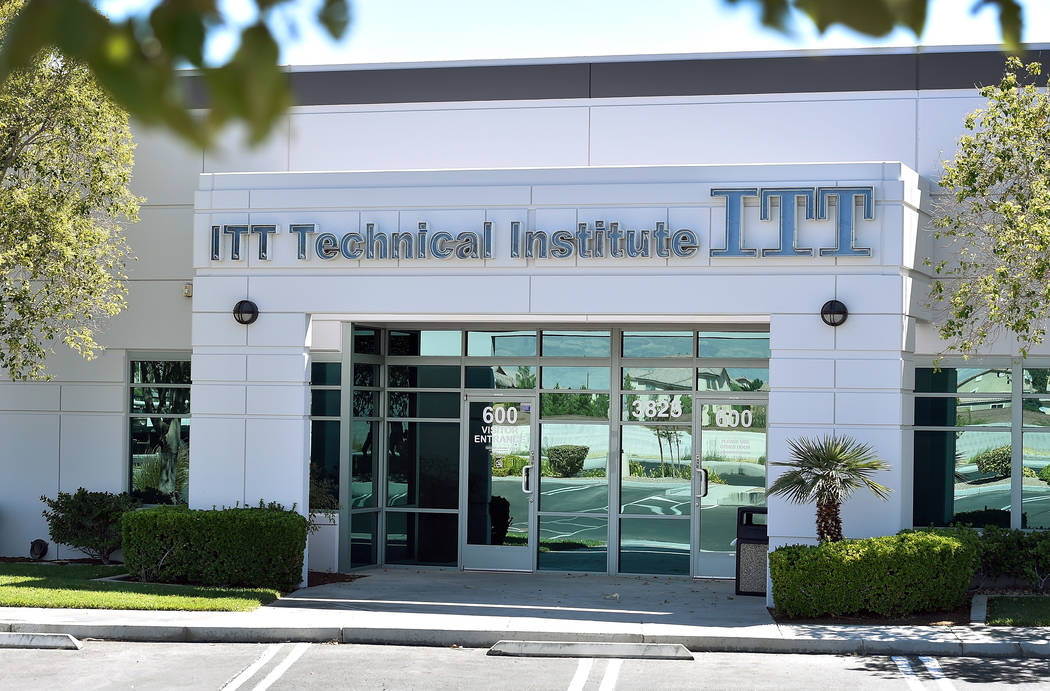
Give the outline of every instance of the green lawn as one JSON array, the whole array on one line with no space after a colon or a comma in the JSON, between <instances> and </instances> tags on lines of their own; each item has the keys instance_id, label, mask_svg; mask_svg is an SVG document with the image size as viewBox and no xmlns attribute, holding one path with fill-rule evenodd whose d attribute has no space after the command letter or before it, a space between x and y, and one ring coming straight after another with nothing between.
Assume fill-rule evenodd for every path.
<instances>
[{"instance_id":1,"label":"green lawn","mask_svg":"<svg viewBox=\"0 0 1050 691\"><path fill-rule=\"evenodd\" d=\"M155 585L130 582L106 582L89 580L124 573L123 566L60 565L0 563L0 606L67 608L160 610L249 611L278 598L279 592L269 589L247 589L221 588L175 585Z\"/></svg>"},{"instance_id":2,"label":"green lawn","mask_svg":"<svg viewBox=\"0 0 1050 691\"><path fill-rule=\"evenodd\" d=\"M997 626L1050 626L1050 596L1039 596L1037 597L989 597L986 624Z\"/></svg>"}]
</instances>

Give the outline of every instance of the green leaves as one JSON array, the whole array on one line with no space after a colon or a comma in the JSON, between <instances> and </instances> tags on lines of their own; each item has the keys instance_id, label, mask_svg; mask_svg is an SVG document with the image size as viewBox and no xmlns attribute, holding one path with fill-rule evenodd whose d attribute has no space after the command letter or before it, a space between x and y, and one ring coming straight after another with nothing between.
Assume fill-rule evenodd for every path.
<instances>
[{"instance_id":1,"label":"green leaves","mask_svg":"<svg viewBox=\"0 0 1050 691\"><path fill-rule=\"evenodd\" d=\"M917 36L921 35L926 25L929 0L723 0L730 4L748 3L760 6L762 25L787 31L791 8L796 9L810 18L821 33L838 24L868 36L885 36L898 27L907 28ZM969 11L974 14L988 4L998 8L1001 34L1004 47L1012 51L1020 49L1023 24L1022 9L1018 0L978 0ZM962 12L967 11L965 3L959 2L956 7Z\"/></svg>"},{"instance_id":2,"label":"green leaves","mask_svg":"<svg viewBox=\"0 0 1050 691\"><path fill-rule=\"evenodd\" d=\"M118 223L136 220L139 200L128 190L133 148L126 115L112 104L83 67L49 54L40 54L23 69L10 74L0 90L0 365L12 379L44 378L46 356L59 341L89 358L99 349L94 336L107 318L119 312L125 305L124 265L130 254ZM12 36L3 20L11 16L12 4L0 5L0 35Z\"/></svg>"},{"instance_id":3,"label":"green leaves","mask_svg":"<svg viewBox=\"0 0 1050 691\"><path fill-rule=\"evenodd\" d=\"M835 525L840 525L837 508L860 487L866 487L879 498L885 500L891 490L870 478L875 472L889 470L889 466L875 456L870 446L860 443L851 437L828 435L818 440L804 438L788 441L792 461L786 462L774 462L770 465L789 467L793 469L779 476L769 488L767 495L781 495L795 503L816 503L818 507L817 538L822 542L841 538Z\"/></svg>"},{"instance_id":4,"label":"green leaves","mask_svg":"<svg viewBox=\"0 0 1050 691\"><path fill-rule=\"evenodd\" d=\"M1038 63L1023 66L1019 59L1010 57L1001 83L980 89L989 104L966 117L965 126L972 133L961 138L954 159L946 164L940 185L952 195L935 206L937 237L946 241L942 255L948 259L930 265L938 278L931 287L930 305L940 312L939 330L949 349L966 354L974 351L991 338L1007 332L1016 338L1018 353L1023 356L1046 336L1041 324L1050 313L1050 96L1031 82L1041 73Z\"/></svg>"},{"instance_id":5,"label":"green leaves","mask_svg":"<svg viewBox=\"0 0 1050 691\"><path fill-rule=\"evenodd\" d=\"M148 14L144 10L118 22L101 15L88 0L27 0L4 36L0 59L0 81L17 70L27 68L44 51L53 50L89 68L110 96L140 122L164 126L197 145L206 146L219 128L234 120L246 124L252 143L260 142L293 101L284 71L278 66L279 50L271 27L279 24L295 31L295 3L290 0L254 0L255 19L245 27L232 24L219 10L215 0L161 0ZM344 35L350 19L348 0L323 0L312 18L335 40ZM207 62L206 48L210 32L218 30L234 34L238 41L235 53L223 63ZM184 80L176 70L187 67L195 67L204 85L207 111L193 111ZM0 22L13 13L23 0L0 0Z\"/></svg>"}]
</instances>

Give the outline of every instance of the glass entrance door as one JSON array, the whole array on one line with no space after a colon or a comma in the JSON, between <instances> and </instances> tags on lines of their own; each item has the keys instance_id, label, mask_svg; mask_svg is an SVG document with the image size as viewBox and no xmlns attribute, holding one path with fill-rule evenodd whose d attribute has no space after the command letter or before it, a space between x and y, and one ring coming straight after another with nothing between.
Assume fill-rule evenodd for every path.
<instances>
[{"instance_id":1,"label":"glass entrance door","mask_svg":"<svg viewBox=\"0 0 1050 691\"><path fill-rule=\"evenodd\" d=\"M466 516L461 533L464 569L531 571L535 569L537 523L536 518L536 500L539 475L536 457L536 399L531 397L468 396L464 412L462 454L463 500L461 505L466 507Z\"/></svg>"},{"instance_id":2,"label":"glass entrance door","mask_svg":"<svg viewBox=\"0 0 1050 691\"><path fill-rule=\"evenodd\" d=\"M694 525L693 576L731 578L735 576L736 529L737 509L741 506L765 506L766 466L766 405L745 400L716 400L697 397L696 425L700 441L693 459L693 497Z\"/></svg>"}]
</instances>

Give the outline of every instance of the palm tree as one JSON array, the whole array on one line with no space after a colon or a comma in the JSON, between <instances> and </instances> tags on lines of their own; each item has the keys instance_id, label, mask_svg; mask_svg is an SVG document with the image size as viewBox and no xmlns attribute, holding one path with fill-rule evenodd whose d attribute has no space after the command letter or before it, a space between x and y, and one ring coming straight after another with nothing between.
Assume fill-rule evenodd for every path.
<instances>
[{"instance_id":1,"label":"palm tree","mask_svg":"<svg viewBox=\"0 0 1050 691\"><path fill-rule=\"evenodd\" d=\"M849 436L828 435L818 440L809 439L787 440L792 460L788 462L776 462L771 464L793 468L779 477L768 490L768 495L781 495L796 503L817 503L816 525L818 540L822 543L842 540L841 504L863 485L884 501L892 490L869 478L875 472L889 469L888 464L877 458L869 445L859 443Z\"/></svg>"}]
</instances>

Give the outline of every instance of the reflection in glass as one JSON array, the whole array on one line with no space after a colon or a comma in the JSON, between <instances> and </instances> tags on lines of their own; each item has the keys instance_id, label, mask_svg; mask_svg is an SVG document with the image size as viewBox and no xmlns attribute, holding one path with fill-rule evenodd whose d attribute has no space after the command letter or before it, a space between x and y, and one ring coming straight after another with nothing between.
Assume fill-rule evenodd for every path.
<instances>
[{"instance_id":1,"label":"reflection in glass","mask_svg":"<svg viewBox=\"0 0 1050 691\"><path fill-rule=\"evenodd\" d=\"M528 547L529 495L522 490L522 477L530 458L532 406L531 402L511 401L473 401L469 403L467 505L467 538L469 544Z\"/></svg>"},{"instance_id":2,"label":"reflection in glass","mask_svg":"<svg viewBox=\"0 0 1050 691\"><path fill-rule=\"evenodd\" d=\"M1023 432L1023 442L1022 512L1025 520L1022 527L1033 529L1050 529L1050 432Z\"/></svg>"},{"instance_id":3,"label":"reflection in glass","mask_svg":"<svg viewBox=\"0 0 1050 691\"><path fill-rule=\"evenodd\" d=\"M379 391L355 390L353 393L353 417L379 417Z\"/></svg>"},{"instance_id":4,"label":"reflection in glass","mask_svg":"<svg viewBox=\"0 0 1050 691\"><path fill-rule=\"evenodd\" d=\"M547 389L606 390L610 389L610 367L551 367L543 366L541 370L542 388Z\"/></svg>"},{"instance_id":5,"label":"reflection in glass","mask_svg":"<svg viewBox=\"0 0 1050 691\"><path fill-rule=\"evenodd\" d=\"M608 331L543 331L542 336L542 355L560 357L609 357L611 352L610 347L610 335Z\"/></svg>"},{"instance_id":6,"label":"reflection in glass","mask_svg":"<svg viewBox=\"0 0 1050 691\"><path fill-rule=\"evenodd\" d=\"M358 387L379 387L379 382L378 365L357 363L353 365L353 386Z\"/></svg>"},{"instance_id":7,"label":"reflection in glass","mask_svg":"<svg viewBox=\"0 0 1050 691\"><path fill-rule=\"evenodd\" d=\"M769 368L720 367L698 368L698 390L703 391L745 392L752 391L769 391Z\"/></svg>"},{"instance_id":8,"label":"reflection in glass","mask_svg":"<svg viewBox=\"0 0 1050 691\"><path fill-rule=\"evenodd\" d=\"M311 384L317 386L339 386L341 383L341 364L337 362L311 362Z\"/></svg>"},{"instance_id":9,"label":"reflection in glass","mask_svg":"<svg viewBox=\"0 0 1050 691\"><path fill-rule=\"evenodd\" d=\"M545 419L608 419L609 413L609 394L575 393L544 393L540 395L541 401L541 417Z\"/></svg>"},{"instance_id":10,"label":"reflection in glass","mask_svg":"<svg viewBox=\"0 0 1050 691\"><path fill-rule=\"evenodd\" d=\"M388 506L404 506L426 508L456 509L458 505L459 451L459 424L452 422L389 422L388 427L388 465L387 492Z\"/></svg>"},{"instance_id":11,"label":"reflection in glass","mask_svg":"<svg viewBox=\"0 0 1050 691\"><path fill-rule=\"evenodd\" d=\"M1042 368L1025 368L1023 372L1024 393L1050 393L1050 386L1047 385L1050 381L1050 369Z\"/></svg>"},{"instance_id":12,"label":"reflection in glass","mask_svg":"<svg viewBox=\"0 0 1050 691\"><path fill-rule=\"evenodd\" d=\"M136 387L131 389L130 404L130 411L134 413L187 415L190 411L190 387L173 387L157 388Z\"/></svg>"},{"instance_id":13,"label":"reflection in glass","mask_svg":"<svg viewBox=\"0 0 1050 691\"><path fill-rule=\"evenodd\" d=\"M1011 426L1011 403L1009 398L963 398L945 397L933 398L915 397L915 426Z\"/></svg>"},{"instance_id":14,"label":"reflection in glass","mask_svg":"<svg viewBox=\"0 0 1050 691\"><path fill-rule=\"evenodd\" d=\"M378 445L376 441L378 436L379 422L353 421L351 425L351 509L376 507L378 492Z\"/></svg>"},{"instance_id":15,"label":"reflection in glass","mask_svg":"<svg viewBox=\"0 0 1050 691\"><path fill-rule=\"evenodd\" d=\"M389 356L462 356L462 331L412 331L390 330L389 335Z\"/></svg>"},{"instance_id":16,"label":"reflection in glass","mask_svg":"<svg viewBox=\"0 0 1050 691\"><path fill-rule=\"evenodd\" d=\"M312 420L311 426L310 484L309 493L310 508L330 508L338 505L339 495L339 474L340 422L336 420Z\"/></svg>"},{"instance_id":17,"label":"reflection in glass","mask_svg":"<svg viewBox=\"0 0 1050 691\"><path fill-rule=\"evenodd\" d=\"M621 430L622 463L626 465L626 474L621 474L621 513L647 515L690 516L693 445L691 425L622 425Z\"/></svg>"},{"instance_id":18,"label":"reflection in glass","mask_svg":"<svg viewBox=\"0 0 1050 691\"><path fill-rule=\"evenodd\" d=\"M340 391L336 389L313 389L311 392L311 416L326 416L338 417L340 413Z\"/></svg>"},{"instance_id":19,"label":"reflection in glass","mask_svg":"<svg viewBox=\"0 0 1050 691\"><path fill-rule=\"evenodd\" d=\"M418 393L389 391L388 395L388 413L390 417L429 418L458 418L460 413L459 404L459 394L450 392L422 392Z\"/></svg>"},{"instance_id":20,"label":"reflection in glass","mask_svg":"<svg viewBox=\"0 0 1050 691\"><path fill-rule=\"evenodd\" d=\"M1043 427L1050 426L1050 398L1039 398L1027 397L1022 399L1022 426L1038 426Z\"/></svg>"},{"instance_id":21,"label":"reflection in glass","mask_svg":"<svg viewBox=\"0 0 1050 691\"><path fill-rule=\"evenodd\" d=\"M693 349L693 332L623 332L623 357L627 358L632 357L644 358L657 357L691 357Z\"/></svg>"},{"instance_id":22,"label":"reflection in glass","mask_svg":"<svg viewBox=\"0 0 1050 691\"><path fill-rule=\"evenodd\" d=\"M460 369L458 365L426 365L422 366L392 365L388 368L388 385L397 388L460 388Z\"/></svg>"},{"instance_id":23,"label":"reflection in glass","mask_svg":"<svg viewBox=\"0 0 1050 691\"><path fill-rule=\"evenodd\" d=\"M703 358L741 358L768 359L770 355L768 332L701 332L699 336L699 356Z\"/></svg>"},{"instance_id":24,"label":"reflection in glass","mask_svg":"<svg viewBox=\"0 0 1050 691\"><path fill-rule=\"evenodd\" d=\"M691 391L693 387L693 370L689 368L665 368L631 367L622 369L622 388L626 390L683 391Z\"/></svg>"},{"instance_id":25,"label":"reflection in glass","mask_svg":"<svg viewBox=\"0 0 1050 691\"><path fill-rule=\"evenodd\" d=\"M543 570L593 572L607 572L608 541L608 520L604 517L582 516L540 516L539 521L539 540L538 569Z\"/></svg>"},{"instance_id":26,"label":"reflection in glass","mask_svg":"<svg viewBox=\"0 0 1050 691\"><path fill-rule=\"evenodd\" d=\"M498 365L490 366L466 366L465 371L466 388L483 389L535 389L537 384L536 370L535 366L513 365L504 366Z\"/></svg>"},{"instance_id":27,"label":"reflection in glass","mask_svg":"<svg viewBox=\"0 0 1050 691\"><path fill-rule=\"evenodd\" d=\"M927 431L915 430L914 435L914 485L913 524L919 527L932 524L943 526L961 514L988 509L1006 511L1005 520L1009 523L1011 463L1011 435L1009 431L996 432L974 431Z\"/></svg>"},{"instance_id":28,"label":"reflection in glass","mask_svg":"<svg viewBox=\"0 0 1050 691\"><path fill-rule=\"evenodd\" d=\"M130 423L131 491L146 503L188 503L190 418L132 417Z\"/></svg>"},{"instance_id":29,"label":"reflection in glass","mask_svg":"<svg viewBox=\"0 0 1050 691\"><path fill-rule=\"evenodd\" d=\"M608 486L607 477L609 437L608 425L554 424L545 424L541 425L541 455L540 510L550 512L606 512L608 508Z\"/></svg>"},{"instance_id":30,"label":"reflection in glass","mask_svg":"<svg viewBox=\"0 0 1050 691\"><path fill-rule=\"evenodd\" d=\"M632 518L625 518L620 521L620 556L619 571L626 573L688 575L690 571L690 522L688 518L667 520Z\"/></svg>"},{"instance_id":31,"label":"reflection in glass","mask_svg":"<svg viewBox=\"0 0 1050 691\"><path fill-rule=\"evenodd\" d=\"M729 577L734 576L734 568L737 509L741 506L766 506L766 428L767 410L765 405L712 404L701 406L701 447L702 466L708 473L708 495L701 500L700 559L698 565L698 576Z\"/></svg>"},{"instance_id":32,"label":"reflection in glass","mask_svg":"<svg viewBox=\"0 0 1050 691\"><path fill-rule=\"evenodd\" d=\"M386 562L391 563L454 566L458 563L458 515L441 513L386 512Z\"/></svg>"},{"instance_id":33,"label":"reflection in glass","mask_svg":"<svg viewBox=\"0 0 1050 691\"><path fill-rule=\"evenodd\" d=\"M350 554L351 568L377 564L378 548L377 522L378 512L356 512L351 515L350 538Z\"/></svg>"},{"instance_id":34,"label":"reflection in glass","mask_svg":"<svg viewBox=\"0 0 1050 691\"><path fill-rule=\"evenodd\" d=\"M131 361L131 371L130 382L138 384L182 384L189 385L191 381L191 361Z\"/></svg>"},{"instance_id":35,"label":"reflection in glass","mask_svg":"<svg viewBox=\"0 0 1050 691\"><path fill-rule=\"evenodd\" d=\"M354 328L353 333L353 352L359 354L379 354L379 335L381 331L377 329L361 328Z\"/></svg>"},{"instance_id":36,"label":"reflection in glass","mask_svg":"<svg viewBox=\"0 0 1050 691\"><path fill-rule=\"evenodd\" d=\"M1009 394L1011 390L1011 377L1009 369L981 368L915 368L915 392L920 393L1002 393Z\"/></svg>"},{"instance_id":37,"label":"reflection in glass","mask_svg":"<svg viewBox=\"0 0 1050 691\"><path fill-rule=\"evenodd\" d=\"M623 394L621 416L624 421L639 422L678 422L692 420L692 394L669 394L651 393L649 394Z\"/></svg>"},{"instance_id":38,"label":"reflection in glass","mask_svg":"<svg viewBox=\"0 0 1050 691\"><path fill-rule=\"evenodd\" d=\"M467 333L467 356L520 356L527 357L536 355L536 331L508 331L482 332L472 331Z\"/></svg>"}]
</instances>

